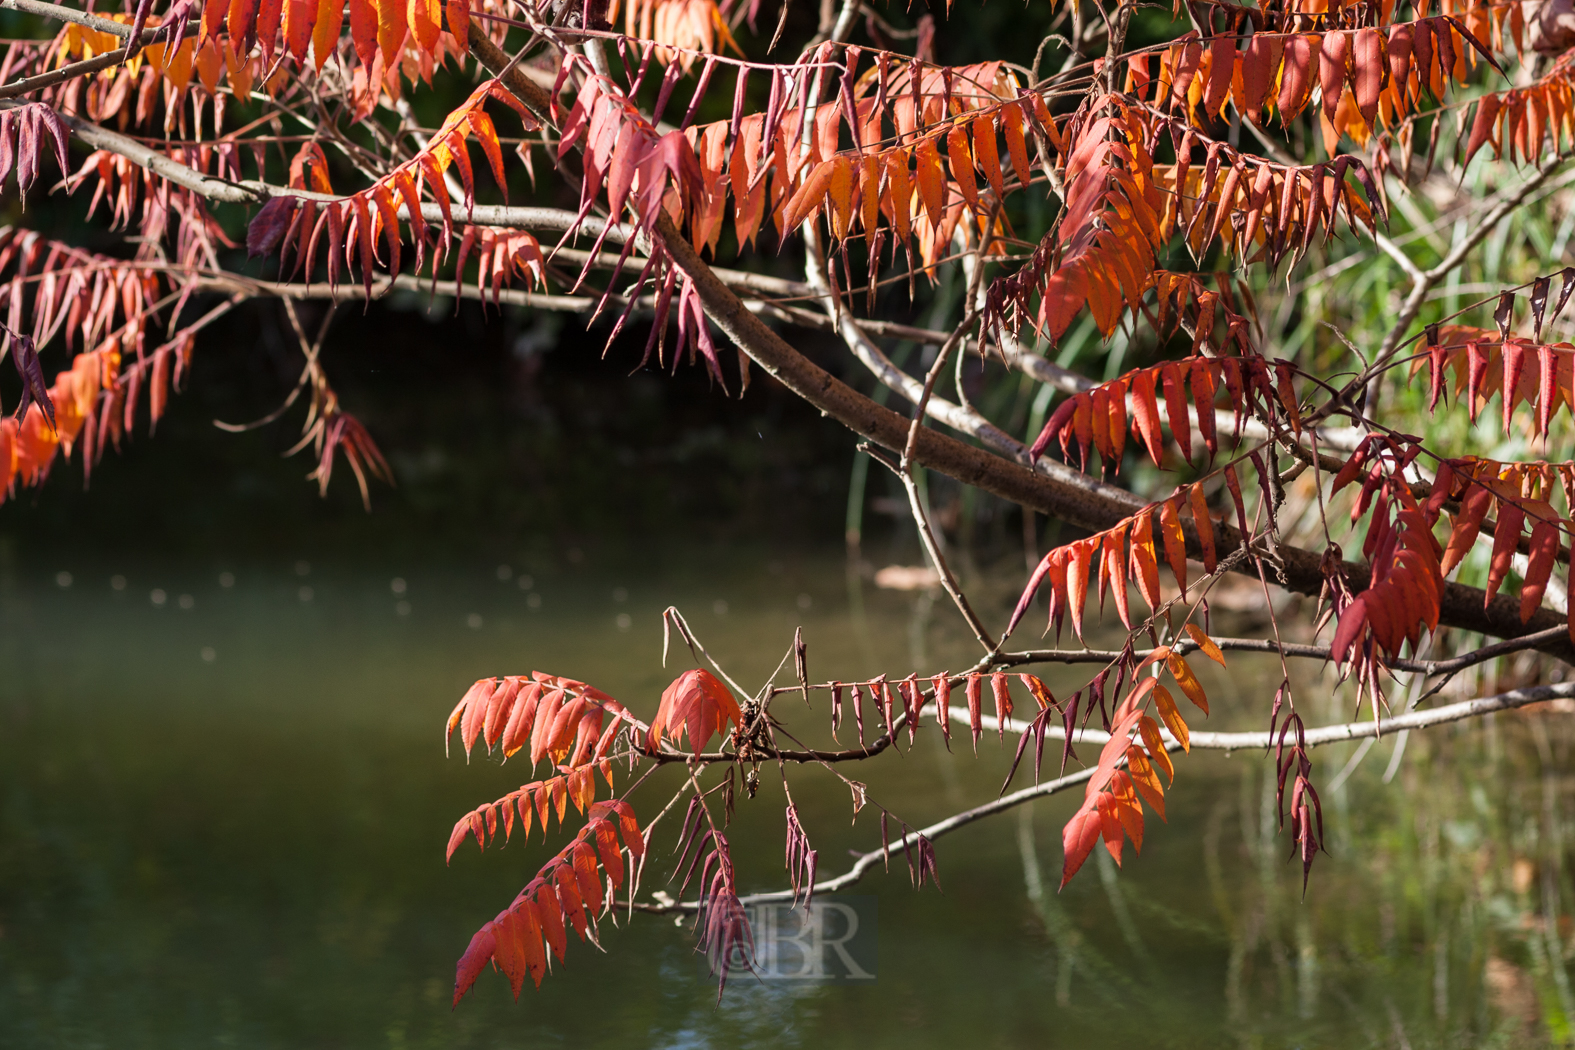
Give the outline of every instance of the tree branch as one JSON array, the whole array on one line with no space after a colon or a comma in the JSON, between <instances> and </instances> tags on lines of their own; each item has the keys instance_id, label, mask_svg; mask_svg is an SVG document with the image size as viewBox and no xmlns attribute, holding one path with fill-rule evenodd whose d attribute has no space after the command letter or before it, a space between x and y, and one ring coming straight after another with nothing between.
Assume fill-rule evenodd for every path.
<instances>
[{"instance_id":1,"label":"tree branch","mask_svg":"<svg viewBox=\"0 0 1575 1050\"><path fill-rule=\"evenodd\" d=\"M1575 697L1575 682L1513 691L1393 717L1381 723L1361 722L1323 727L1306 731L1305 744L1310 747L1380 735L1378 731L1421 729L1517 708L1543 701ZM857 855L854 865L844 874L815 884L813 894L837 892L854 884L894 851L912 848L922 838L931 842L953 831L1038 798L1049 796L1086 782L1097 770L1094 766L1011 793L943 819L880 848ZM1274 743L1269 733L1191 733L1191 748L1231 751L1268 748ZM697 902L635 903L634 909L657 913L696 910ZM792 890L753 894L742 898L744 904L794 900ZM1078 732L1076 740L1103 744L1109 735L1093 729ZM1022 733L1028 726L1019 720L1006 719L1006 729ZM1047 727L1046 738L1061 739L1059 728ZM1180 750L1180 743L1167 738L1167 751ZM954 716L966 721L966 714L958 711Z\"/></svg>"}]
</instances>

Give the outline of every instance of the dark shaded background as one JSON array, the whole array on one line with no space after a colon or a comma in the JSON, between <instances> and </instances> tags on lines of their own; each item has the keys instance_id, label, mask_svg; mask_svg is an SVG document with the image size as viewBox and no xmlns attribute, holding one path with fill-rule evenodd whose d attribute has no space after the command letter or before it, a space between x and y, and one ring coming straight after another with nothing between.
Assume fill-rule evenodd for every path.
<instances>
[{"instance_id":1,"label":"dark shaded background","mask_svg":"<svg viewBox=\"0 0 1575 1050\"><path fill-rule=\"evenodd\" d=\"M643 345L621 345L603 359L604 333L584 331L578 318L509 310L483 318L479 305L464 302L455 317L450 299L427 312L425 301L412 296L399 305L340 306L322 360L343 406L366 424L396 472L397 487L372 483L373 513L364 513L353 476L341 458L326 500L304 476L313 469L311 450L283 459L299 435L305 399L278 422L245 434L222 433L212 421L245 422L272 412L294 384L303 360L277 302L250 303L200 338L189 382L151 437L143 430L101 463L84 492L79 459L60 463L41 489L21 489L0 511L0 530L32 546L133 543L151 553L296 550L305 530L316 547L348 556L368 545L444 557L516 550L529 543L640 545L652 532L675 530L701 542L744 533L813 542L840 538L852 452L851 435L760 375L742 400L710 385L699 368L681 366L676 375L650 369L630 375ZM46 372L53 375L64 355L45 353Z\"/></svg>"}]
</instances>

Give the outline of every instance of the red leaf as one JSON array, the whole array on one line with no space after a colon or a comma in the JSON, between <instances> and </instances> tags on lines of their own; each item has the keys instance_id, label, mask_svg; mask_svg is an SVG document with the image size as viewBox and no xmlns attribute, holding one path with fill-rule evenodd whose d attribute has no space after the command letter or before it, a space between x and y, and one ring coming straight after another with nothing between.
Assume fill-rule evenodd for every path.
<instances>
[{"instance_id":1,"label":"red leaf","mask_svg":"<svg viewBox=\"0 0 1575 1050\"><path fill-rule=\"evenodd\" d=\"M1365 122L1369 128L1375 128L1379 97L1386 69L1383 38L1377 29L1363 28L1356 32L1353 54L1353 89L1356 102Z\"/></svg>"},{"instance_id":2,"label":"red leaf","mask_svg":"<svg viewBox=\"0 0 1575 1050\"><path fill-rule=\"evenodd\" d=\"M1500 109L1500 101L1497 95L1490 93L1482 96L1477 105L1465 153L1465 163L1469 163L1478 151L1493 137L1498 114Z\"/></svg>"},{"instance_id":3,"label":"red leaf","mask_svg":"<svg viewBox=\"0 0 1575 1050\"><path fill-rule=\"evenodd\" d=\"M1503 375L1501 393L1503 425L1507 432L1510 426L1513 409L1518 399L1520 383L1524 373L1526 348L1524 344L1514 340L1508 340L1502 346L1502 371Z\"/></svg>"},{"instance_id":4,"label":"red leaf","mask_svg":"<svg viewBox=\"0 0 1575 1050\"><path fill-rule=\"evenodd\" d=\"M1066 825L1063 831L1064 865L1060 888L1063 889L1084 863L1100 837L1101 822L1097 804L1091 805L1086 801Z\"/></svg>"},{"instance_id":5,"label":"red leaf","mask_svg":"<svg viewBox=\"0 0 1575 1050\"><path fill-rule=\"evenodd\" d=\"M1280 87L1276 103L1283 123L1287 123L1295 117L1306 104L1310 95L1313 70L1319 56L1315 49L1316 39L1303 34L1290 36L1286 41Z\"/></svg>"},{"instance_id":6,"label":"red leaf","mask_svg":"<svg viewBox=\"0 0 1575 1050\"><path fill-rule=\"evenodd\" d=\"M1554 521L1538 520L1532 525L1527 569L1522 592L1521 621L1525 623L1540 606L1558 552L1560 531Z\"/></svg>"},{"instance_id":7,"label":"red leaf","mask_svg":"<svg viewBox=\"0 0 1575 1050\"><path fill-rule=\"evenodd\" d=\"M1246 112L1256 119L1263 107L1268 91L1272 84L1276 67L1282 54L1283 46L1281 39L1269 34L1254 34L1242 54L1242 71L1245 96L1244 100Z\"/></svg>"},{"instance_id":8,"label":"red leaf","mask_svg":"<svg viewBox=\"0 0 1575 1050\"><path fill-rule=\"evenodd\" d=\"M484 967L493 957L496 947L496 941L492 923L488 923L474 935L469 945L457 964L454 996L452 1005L456 1007L460 1000L470 989Z\"/></svg>"},{"instance_id":9,"label":"red leaf","mask_svg":"<svg viewBox=\"0 0 1575 1050\"><path fill-rule=\"evenodd\" d=\"M1210 42L1211 65L1209 79L1204 92L1203 103L1205 111L1210 118L1217 117L1229 93L1236 57L1236 41L1233 34L1222 34L1214 37Z\"/></svg>"},{"instance_id":10,"label":"red leaf","mask_svg":"<svg viewBox=\"0 0 1575 1050\"><path fill-rule=\"evenodd\" d=\"M705 669L693 669L685 672L664 690L658 711L650 726L649 746L655 748L664 734L676 745L684 732L688 733L691 747L698 752L717 733L726 733L728 721L738 727L741 723L742 714L736 701L723 683Z\"/></svg>"},{"instance_id":11,"label":"red leaf","mask_svg":"<svg viewBox=\"0 0 1575 1050\"><path fill-rule=\"evenodd\" d=\"M1517 551L1519 539L1526 515L1522 507L1514 502L1499 501L1497 519L1495 526L1489 576L1485 592L1485 607L1490 603L1510 569L1513 555Z\"/></svg>"},{"instance_id":12,"label":"red leaf","mask_svg":"<svg viewBox=\"0 0 1575 1050\"><path fill-rule=\"evenodd\" d=\"M371 70L377 55L378 31L378 11L373 0L348 0L350 28L352 41L356 54L363 66ZM317 58L320 65L324 56L319 50Z\"/></svg>"},{"instance_id":13,"label":"red leaf","mask_svg":"<svg viewBox=\"0 0 1575 1050\"><path fill-rule=\"evenodd\" d=\"M1009 691L1009 679L1006 673L996 672L991 675L991 682L996 716L998 721L998 734L1004 738L1004 730L1006 721L1011 715L1013 707Z\"/></svg>"}]
</instances>

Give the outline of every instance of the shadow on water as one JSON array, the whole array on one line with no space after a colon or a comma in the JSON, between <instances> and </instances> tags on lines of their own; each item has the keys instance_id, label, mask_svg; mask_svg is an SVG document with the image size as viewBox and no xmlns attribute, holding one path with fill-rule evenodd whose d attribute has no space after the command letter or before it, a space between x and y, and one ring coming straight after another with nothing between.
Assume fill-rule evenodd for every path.
<instances>
[{"instance_id":1,"label":"shadow on water","mask_svg":"<svg viewBox=\"0 0 1575 1050\"><path fill-rule=\"evenodd\" d=\"M962 831L939 844L942 891L912 892L902 862L859 888L879 895L879 979L869 986L733 982L720 1007L686 930L648 917L603 928L605 954L573 941L565 967L513 1004L503 978L487 973L458 1011L449 1012L453 963L473 930L506 903L549 854L540 837L483 855L467 848L445 869L441 849L458 814L521 783L522 770L481 756L443 758L441 718L475 676L540 669L589 679L648 716L663 685L659 609L675 601L742 682L759 682L804 623L814 675L845 677L969 662L954 615L911 597L859 588L855 607L837 556L729 561L697 551L640 574L584 567L561 572L405 571L397 594L393 571L234 567L232 585L164 565L76 568L67 588L48 575L7 581L0 597L0 1046L15 1047L969 1046L1518 1047L1566 1043L1575 1009L1566 965L1575 944L1569 717L1541 712L1412 738L1390 785L1381 782L1396 742L1381 741L1325 803L1332 857L1319 859L1306 895L1277 821L1271 767L1258 753L1181 759L1167 826L1151 819L1145 852L1119 873L1103 854L1059 895L1060 827L1078 800L1061 796ZM874 797L915 826L995 794L1008 756L987 736L976 762L959 735L950 754L930 728L912 751L861 771ZM811 768L794 785L825 874L879 836L871 808L850 828L846 789ZM758 799L740 804L733 842L746 887L781 886L781 794L769 775ZM1269 667L1241 657L1209 681L1218 729L1256 724ZM1317 754L1322 784L1351 757L1347 747ZM1046 675L1058 694L1081 684L1070 671ZM644 819L661 803L653 788L634 800ZM787 696L783 717L822 723ZM1310 721L1343 717L1332 698Z\"/></svg>"}]
</instances>

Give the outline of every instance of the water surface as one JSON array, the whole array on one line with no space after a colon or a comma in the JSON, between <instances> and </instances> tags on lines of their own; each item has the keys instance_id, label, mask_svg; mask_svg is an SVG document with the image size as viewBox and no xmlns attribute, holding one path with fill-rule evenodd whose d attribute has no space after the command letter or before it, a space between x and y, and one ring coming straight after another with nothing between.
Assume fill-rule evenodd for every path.
<instances>
[{"instance_id":1,"label":"water surface","mask_svg":"<svg viewBox=\"0 0 1575 1050\"><path fill-rule=\"evenodd\" d=\"M960 621L939 607L916 622L914 597L862 589L853 608L840 558L738 553L682 555L632 571L587 565L439 568L311 565L39 565L9 573L0 589L0 1047L1089 1046L1538 1046L1567 1039L1575 1005L1565 967L1572 947L1567 715L1517 717L1415 737L1385 785L1394 742L1382 742L1325 805L1332 856L1319 859L1306 895L1275 816L1271 768L1261 755L1195 755L1180 761L1167 826L1151 818L1146 849L1119 873L1102 853L1059 896L1060 828L1079 799L1061 796L965 829L938 842L942 891L913 892L901 861L858 887L879 897L880 972L873 985L802 986L734 979L720 1007L686 930L652 917L603 928L604 953L572 940L566 966L515 1003L502 976L487 972L457 1011L449 1011L453 963L473 931L509 901L565 836L480 854L470 845L445 868L442 848L457 816L521 783L521 765L443 755L441 721L475 677L540 669L594 682L647 717L687 653L661 667L660 608L677 603L740 682L759 684L803 624L817 678L932 671L972 660ZM994 796L1008 757L990 737L976 760L959 738L949 754L931 729L913 750L858 769L875 800L915 826ZM793 788L827 874L879 841L873 807L851 824L848 791L820 769L794 770ZM758 799L741 802L731 838L746 888L783 886L781 791L770 768ZM1217 729L1260 724L1271 668L1236 657L1230 675L1208 676ZM1311 723L1347 716L1327 687L1308 684ZM783 705L789 724L823 735L826 713ZM1326 786L1350 749L1319 751L1316 777ZM643 819L666 797L655 783L634 799ZM1045 673L1057 693L1078 688L1076 671Z\"/></svg>"}]
</instances>

